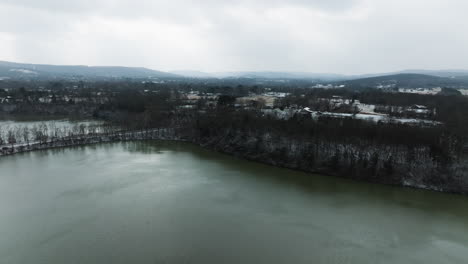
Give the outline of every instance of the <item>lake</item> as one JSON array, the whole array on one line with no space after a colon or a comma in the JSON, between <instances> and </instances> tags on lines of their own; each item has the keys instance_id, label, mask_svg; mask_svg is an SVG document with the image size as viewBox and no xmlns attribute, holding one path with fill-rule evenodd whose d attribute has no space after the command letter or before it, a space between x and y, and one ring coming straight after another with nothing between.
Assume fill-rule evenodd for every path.
<instances>
[{"instance_id":1,"label":"lake","mask_svg":"<svg viewBox=\"0 0 468 264\"><path fill-rule=\"evenodd\" d=\"M0 263L11 264L32 263L36 264L171 263L388 263L468 263L468 197L433 192L377 185L297 172L245 161L205 150L191 144L168 142L126 142L33 152L0 158Z\"/></svg>"}]
</instances>

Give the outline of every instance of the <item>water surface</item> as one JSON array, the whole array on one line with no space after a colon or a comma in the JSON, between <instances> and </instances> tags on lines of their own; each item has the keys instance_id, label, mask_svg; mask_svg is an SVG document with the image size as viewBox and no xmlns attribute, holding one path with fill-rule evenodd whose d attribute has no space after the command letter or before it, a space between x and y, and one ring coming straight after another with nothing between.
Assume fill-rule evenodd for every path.
<instances>
[{"instance_id":1,"label":"water surface","mask_svg":"<svg viewBox=\"0 0 468 264\"><path fill-rule=\"evenodd\" d=\"M129 142L35 152L0 158L0 263L13 264L32 263L36 264L169 263L411 263L468 263L468 201L465 197L431 192L375 185L291 171L240 160L207 151L188 144L160 142Z\"/></svg>"}]
</instances>

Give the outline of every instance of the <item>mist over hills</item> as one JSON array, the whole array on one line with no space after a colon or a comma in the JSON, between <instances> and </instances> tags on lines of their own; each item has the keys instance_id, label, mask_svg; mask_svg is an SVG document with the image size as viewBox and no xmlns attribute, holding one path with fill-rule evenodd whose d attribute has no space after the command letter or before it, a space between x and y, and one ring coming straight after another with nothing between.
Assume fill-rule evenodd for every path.
<instances>
[{"instance_id":1,"label":"mist over hills","mask_svg":"<svg viewBox=\"0 0 468 264\"><path fill-rule=\"evenodd\" d=\"M468 70L458 69L451 69L447 70L405 70L398 73L409 73L422 74L436 76L440 77L455 78L464 78L468 77Z\"/></svg>"},{"instance_id":2,"label":"mist over hills","mask_svg":"<svg viewBox=\"0 0 468 264\"><path fill-rule=\"evenodd\" d=\"M140 67L102 66L68 65L57 65L35 64L0 61L0 79L35 79L88 78L94 79L105 78L196 78L203 79L216 78L220 79L231 78L271 79L300 79L318 81L332 81L345 80L351 78L350 76L328 73L289 72L259 71L225 72L216 72L212 73L190 70L166 72Z\"/></svg>"},{"instance_id":3,"label":"mist over hills","mask_svg":"<svg viewBox=\"0 0 468 264\"><path fill-rule=\"evenodd\" d=\"M145 79L150 78L173 79L177 78L200 79L238 79L288 80L303 80L318 83L338 83L357 88L365 87L399 86L412 88L429 87L443 87L468 88L468 70L405 70L397 72L359 75L348 75L328 73L263 71L219 72L210 73L190 70L166 72L140 67L102 66L95 66L73 65L74 66L19 63L3 61L0 61L0 80L33 80L37 79L46 80L56 80L60 79L75 80L89 80L112 79L130 78Z\"/></svg>"},{"instance_id":4,"label":"mist over hills","mask_svg":"<svg viewBox=\"0 0 468 264\"><path fill-rule=\"evenodd\" d=\"M171 71L170 73L178 75L183 77L192 78L202 78L200 79L207 78L215 78L212 74L204 72L192 70L179 70L177 71Z\"/></svg>"},{"instance_id":5,"label":"mist over hills","mask_svg":"<svg viewBox=\"0 0 468 264\"><path fill-rule=\"evenodd\" d=\"M330 82L356 80L380 77L402 75L396 78L402 80L410 78L410 79L414 79L419 75L423 75L417 77L422 80L426 76L428 82L434 81L434 77L447 78L459 80L468 80L468 70L405 70L396 72L353 75L349 75L329 73L292 72L264 71L219 72L215 72L211 73L198 71L188 71L176 71L170 72L178 75L190 78L243 78L266 79L297 79L310 80L320 82ZM437 79L439 81L450 83L456 83L456 81L452 81ZM414 77L410 75L414 73Z\"/></svg>"},{"instance_id":6,"label":"mist over hills","mask_svg":"<svg viewBox=\"0 0 468 264\"><path fill-rule=\"evenodd\" d=\"M302 79L317 80L328 81L343 80L348 79L346 75L327 73L320 73L298 72L290 72L268 71L251 71L229 72L215 72L211 73L196 71L172 71L171 73L180 75L191 78L242 78L265 79Z\"/></svg>"}]
</instances>

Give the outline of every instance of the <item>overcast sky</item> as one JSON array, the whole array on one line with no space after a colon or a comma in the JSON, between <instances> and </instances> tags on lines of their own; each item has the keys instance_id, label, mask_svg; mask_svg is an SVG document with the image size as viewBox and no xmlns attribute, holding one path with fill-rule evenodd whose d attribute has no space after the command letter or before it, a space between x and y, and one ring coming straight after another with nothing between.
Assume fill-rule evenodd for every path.
<instances>
[{"instance_id":1,"label":"overcast sky","mask_svg":"<svg viewBox=\"0 0 468 264\"><path fill-rule=\"evenodd\" d=\"M50 64L68 64L142 66L160 70L247 71L254 70L328 72L349 74L392 71L406 69L468 69L468 0L190 0L0 0L0 60Z\"/></svg>"}]
</instances>

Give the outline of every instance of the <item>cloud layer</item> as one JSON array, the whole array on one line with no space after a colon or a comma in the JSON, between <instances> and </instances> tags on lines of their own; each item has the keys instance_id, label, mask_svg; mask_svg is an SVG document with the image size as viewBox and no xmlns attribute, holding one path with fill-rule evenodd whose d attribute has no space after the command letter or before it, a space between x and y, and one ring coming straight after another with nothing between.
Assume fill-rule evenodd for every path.
<instances>
[{"instance_id":1,"label":"cloud layer","mask_svg":"<svg viewBox=\"0 0 468 264\"><path fill-rule=\"evenodd\" d=\"M468 22L463 11L468 9L468 2L463 0L230 0L207 0L203 1L187 0L86 0L74 1L52 0L0 0L0 60L7 60L38 63L141 66L163 70L190 69L210 71L259 70L275 70L350 73L379 72L413 68L468 68L468 34Z\"/></svg>"}]
</instances>

